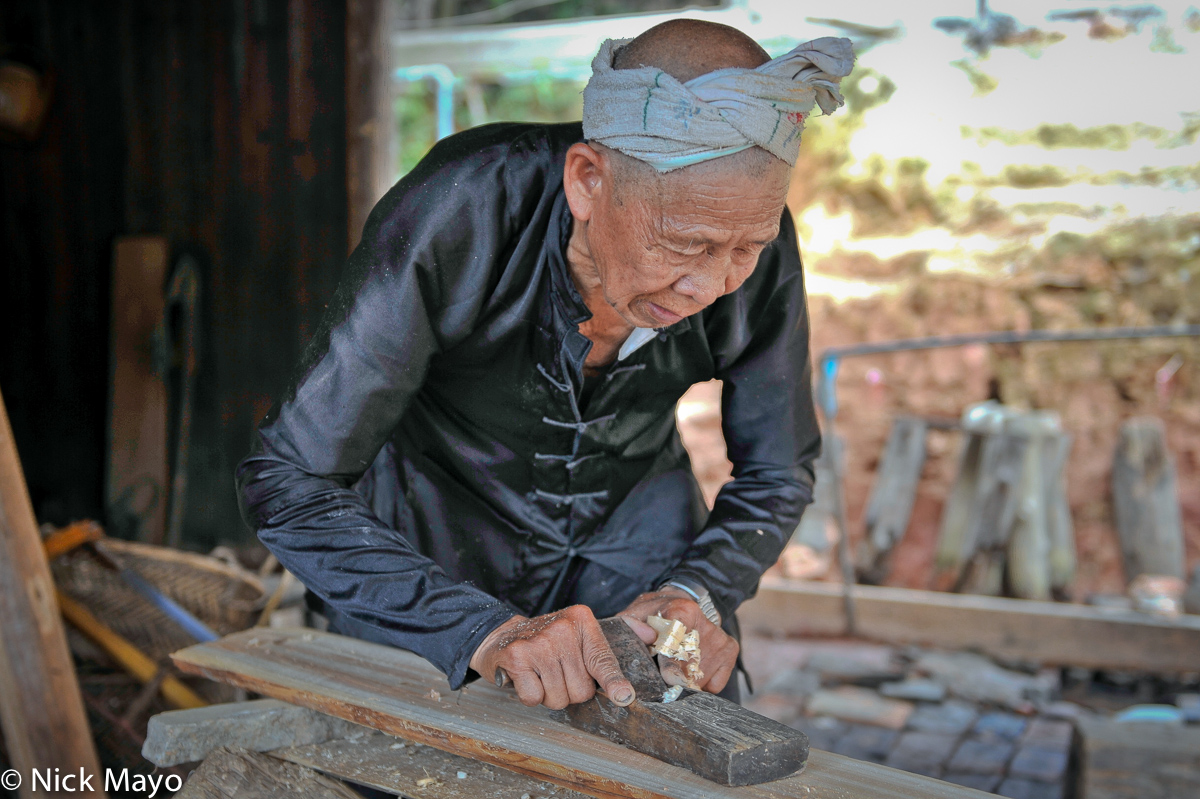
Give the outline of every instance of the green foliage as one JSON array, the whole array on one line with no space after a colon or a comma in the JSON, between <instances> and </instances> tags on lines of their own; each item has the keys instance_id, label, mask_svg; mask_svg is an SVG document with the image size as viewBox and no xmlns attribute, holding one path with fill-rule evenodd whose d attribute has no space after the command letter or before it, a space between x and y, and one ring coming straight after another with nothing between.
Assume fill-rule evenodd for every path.
<instances>
[{"instance_id":1,"label":"green foliage","mask_svg":"<svg viewBox=\"0 0 1200 799\"><path fill-rule=\"evenodd\" d=\"M1185 52L1184 48L1179 45L1175 40L1171 28L1164 25L1155 28L1153 41L1150 49L1155 52L1178 54Z\"/></svg>"},{"instance_id":2,"label":"green foliage","mask_svg":"<svg viewBox=\"0 0 1200 799\"><path fill-rule=\"evenodd\" d=\"M1072 180L1063 169L1049 165L1007 165L1003 171L1003 182L1009 185L1021 188L1028 188L1050 186L1064 186L1070 184Z\"/></svg>"},{"instance_id":3,"label":"green foliage","mask_svg":"<svg viewBox=\"0 0 1200 799\"><path fill-rule=\"evenodd\" d=\"M470 90L474 93L473 103L467 96L461 81L455 88L454 119L457 130L497 121L564 122L580 119L582 111L582 84L573 80L555 78L547 74L540 74L530 80L505 84L486 84ZM436 93L432 82L413 82L402 85L395 104L395 116L399 140L397 169L400 175L407 173L420 161L436 141Z\"/></svg>"},{"instance_id":4,"label":"green foliage","mask_svg":"<svg viewBox=\"0 0 1200 799\"><path fill-rule=\"evenodd\" d=\"M891 80L874 70L863 68L856 68L848 78L842 82L841 91L847 102L846 110L850 113L861 113L887 102L895 92L896 86Z\"/></svg>"},{"instance_id":5,"label":"green foliage","mask_svg":"<svg viewBox=\"0 0 1200 799\"><path fill-rule=\"evenodd\" d=\"M483 90L489 121L502 121L565 122L580 119L582 114L582 84L575 81L555 79L545 75L541 75L531 82L505 85L490 84Z\"/></svg>"},{"instance_id":6,"label":"green foliage","mask_svg":"<svg viewBox=\"0 0 1200 799\"><path fill-rule=\"evenodd\" d=\"M414 82L402 85L394 103L397 135L398 174L402 175L411 170L436 142L436 121L435 94L431 86L423 82Z\"/></svg>"},{"instance_id":7,"label":"green foliage","mask_svg":"<svg viewBox=\"0 0 1200 799\"><path fill-rule=\"evenodd\" d=\"M956 68L960 69L967 77L973 87L975 96L985 96L995 90L999 85L997 80L980 69L970 60L965 58L950 63Z\"/></svg>"},{"instance_id":8,"label":"green foliage","mask_svg":"<svg viewBox=\"0 0 1200 799\"><path fill-rule=\"evenodd\" d=\"M1122 125L1112 124L1081 129L1072 124L1042 124L1030 129L1018 130L995 127L987 127L976 129L965 126L961 128L964 138L976 138L982 143L994 141L1008 146L1023 145L1035 145L1048 149L1078 148L1120 150L1127 150L1136 140L1148 140L1165 149L1189 145L1193 143L1200 128L1200 116L1189 120L1181 132L1170 131L1164 128L1137 122Z\"/></svg>"}]
</instances>

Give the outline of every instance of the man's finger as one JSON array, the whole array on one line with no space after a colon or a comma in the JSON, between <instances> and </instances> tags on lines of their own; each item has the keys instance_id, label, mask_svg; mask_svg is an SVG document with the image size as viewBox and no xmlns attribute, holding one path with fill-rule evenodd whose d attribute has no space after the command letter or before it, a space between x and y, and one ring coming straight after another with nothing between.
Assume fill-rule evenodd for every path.
<instances>
[{"instance_id":1,"label":"man's finger","mask_svg":"<svg viewBox=\"0 0 1200 799\"><path fill-rule=\"evenodd\" d=\"M717 669L713 675L703 687L704 690L713 693L718 693L725 688L733 672L733 668L727 665L723 665Z\"/></svg>"},{"instance_id":2,"label":"man's finger","mask_svg":"<svg viewBox=\"0 0 1200 799\"><path fill-rule=\"evenodd\" d=\"M660 673L665 683L670 686L680 685L686 687L689 681L684 669L684 664L680 661L663 656L657 657Z\"/></svg>"},{"instance_id":3,"label":"man's finger","mask_svg":"<svg viewBox=\"0 0 1200 799\"><path fill-rule=\"evenodd\" d=\"M642 642L649 646L653 644L657 639L657 634L653 628L643 621L633 616L624 615L619 617L632 629Z\"/></svg>"},{"instance_id":4,"label":"man's finger","mask_svg":"<svg viewBox=\"0 0 1200 799\"><path fill-rule=\"evenodd\" d=\"M570 704L578 704L589 700L595 695L596 683L586 669L581 659L577 658L564 658L560 661L564 676Z\"/></svg>"},{"instance_id":5,"label":"man's finger","mask_svg":"<svg viewBox=\"0 0 1200 799\"><path fill-rule=\"evenodd\" d=\"M538 675L531 670L523 669L508 669L507 672L520 701L525 705L532 707L542 703L545 695L542 682Z\"/></svg>"},{"instance_id":6,"label":"man's finger","mask_svg":"<svg viewBox=\"0 0 1200 799\"><path fill-rule=\"evenodd\" d=\"M541 703L550 710L560 710L566 708L571 701L565 676L559 662L549 661L539 665L538 670L544 694Z\"/></svg>"},{"instance_id":7,"label":"man's finger","mask_svg":"<svg viewBox=\"0 0 1200 799\"><path fill-rule=\"evenodd\" d=\"M635 699L634 687L622 672L618 661L603 635L598 624L594 622L584 627L581 641L585 666L591 676L610 699L619 706L626 706Z\"/></svg>"}]
</instances>

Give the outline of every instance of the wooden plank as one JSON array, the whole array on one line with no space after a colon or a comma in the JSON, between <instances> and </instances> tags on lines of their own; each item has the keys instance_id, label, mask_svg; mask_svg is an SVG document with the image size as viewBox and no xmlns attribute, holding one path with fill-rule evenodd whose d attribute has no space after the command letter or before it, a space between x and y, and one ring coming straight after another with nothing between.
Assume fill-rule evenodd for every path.
<instances>
[{"instance_id":1,"label":"wooden plank","mask_svg":"<svg viewBox=\"0 0 1200 799\"><path fill-rule=\"evenodd\" d=\"M334 777L388 792L427 799L474 799L481 796L490 799L519 799L523 796L544 797L554 791L556 799L584 799L585 795L521 774L374 731L368 731L345 739L270 751L270 756L311 768Z\"/></svg>"},{"instance_id":2,"label":"wooden plank","mask_svg":"<svg viewBox=\"0 0 1200 799\"><path fill-rule=\"evenodd\" d=\"M1112 485L1115 520L1127 579L1131 581L1141 574L1162 575L1185 579L1186 558L1175 468L1167 447L1165 427L1160 419L1153 417L1137 417L1122 424L1113 463Z\"/></svg>"},{"instance_id":3,"label":"wooden plank","mask_svg":"<svg viewBox=\"0 0 1200 799\"><path fill-rule=\"evenodd\" d=\"M1156 722L1119 722L1084 717L1078 721L1079 799L1171 799L1200 796L1200 729Z\"/></svg>"},{"instance_id":4,"label":"wooden plank","mask_svg":"<svg viewBox=\"0 0 1200 799\"><path fill-rule=\"evenodd\" d=\"M313 630L250 630L180 651L172 657L182 670L307 707L456 754L503 767L597 797L634 797L638 799L847 799L983 799L986 794L872 764L814 751L802 774L779 781L746 788L721 786L679 768L552 720L547 709L524 707L513 693L479 681L456 693L449 692L444 676L421 658L399 650Z\"/></svg>"},{"instance_id":5,"label":"wooden plank","mask_svg":"<svg viewBox=\"0 0 1200 799\"><path fill-rule=\"evenodd\" d=\"M157 236L120 237L115 243L111 301L110 354L111 369L106 487L106 513L109 528L119 537L162 543L167 501L167 390L156 357L156 338L161 336L164 306L164 288L168 263L167 239Z\"/></svg>"},{"instance_id":6,"label":"wooden plank","mask_svg":"<svg viewBox=\"0 0 1200 799\"><path fill-rule=\"evenodd\" d=\"M880 642L976 649L994 656L1047 664L1174 673L1195 671L1200 661L1200 615L1166 619L1112 608L857 585L853 590L859 636ZM756 598L744 604L738 613L744 631L778 635L843 635L844 623L841 585L765 578Z\"/></svg>"},{"instance_id":7,"label":"wooden plank","mask_svg":"<svg viewBox=\"0 0 1200 799\"><path fill-rule=\"evenodd\" d=\"M297 797L301 799L362 799L359 794L346 785L305 767L244 749L220 749L207 759L190 777L185 785L174 795L179 799L275 799L281 796Z\"/></svg>"},{"instance_id":8,"label":"wooden plank","mask_svg":"<svg viewBox=\"0 0 1200 799\"><path fill-rule=\"evenodd\" d=\"M55 593L4 404L0 394L0 620L0 725L11 764L26 777L35 769L74 771L81 768L87 775L101 775L56 600ZM33 797L31 780L26 779L20 796ZM102 788L80 793L89 796L105 796Z\"/></svg>"}]
</instances>

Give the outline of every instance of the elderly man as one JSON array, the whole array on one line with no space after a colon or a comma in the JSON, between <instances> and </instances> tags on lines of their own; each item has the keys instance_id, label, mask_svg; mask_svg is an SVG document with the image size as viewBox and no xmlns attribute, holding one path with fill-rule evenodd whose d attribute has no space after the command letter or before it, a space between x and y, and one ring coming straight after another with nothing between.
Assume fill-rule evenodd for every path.
<instances>
[{"instance_id":1,"label":"elderly man","mask_svg":"<svg viewBox=\"0 0 1200 799\"><path fill-rule=\"evenodd\" d=\"M751 38L724 26L679 19L626 42L605 42L584 95L584 125L495 124L442 140L375 208L291 389L260 427L253 452L237 469L245 517L283 564L301 579L335 631L416 651L446 673L455 689L474 674L510 676L522 702L556 708L590 699L598 686L621 705L635 698L595 620L619 614L649 643L655 636L644 620L662 614L700 633L700 684L706 691L734 693L738 648L735 611L777 557L812 495L812 461L820 448L810 392L807 314L795 231L784 203L804 117L816 103L828 112L842 102L836 86L853 61L847 40L819 39L773 61ZM707 511L675 428L674 406L689 386L715 378L723 380L723 424L734 476Z\"/></svg>"}]
</instances>

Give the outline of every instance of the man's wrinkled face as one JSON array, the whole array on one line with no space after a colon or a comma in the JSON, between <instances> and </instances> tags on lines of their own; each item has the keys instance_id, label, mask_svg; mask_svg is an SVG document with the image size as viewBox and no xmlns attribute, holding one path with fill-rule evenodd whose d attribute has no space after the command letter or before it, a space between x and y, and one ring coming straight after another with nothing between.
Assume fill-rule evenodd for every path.
<instances>
[{"instance_id":1,"label":"man's wrinkled face","mask_svg":"<svg viewBox=\"0 0 1200 799\"><path fill-rule=\"evenodd\" d=\"M668 326L705 308L721 296L735 291L752 274L762 250L777 237L788 187L789 170L782 161L749 175L735 168L721 166L718 160L629 185L621 184L622 173L610 177L608 190L601 191L587 230L587 241L607 303L634 327L653 328Z\"/></svg>"}]
</instances>

